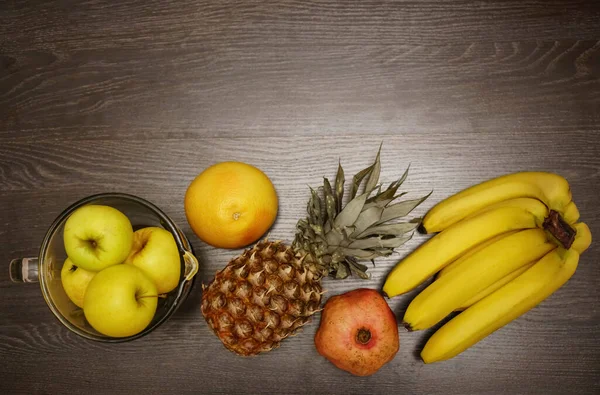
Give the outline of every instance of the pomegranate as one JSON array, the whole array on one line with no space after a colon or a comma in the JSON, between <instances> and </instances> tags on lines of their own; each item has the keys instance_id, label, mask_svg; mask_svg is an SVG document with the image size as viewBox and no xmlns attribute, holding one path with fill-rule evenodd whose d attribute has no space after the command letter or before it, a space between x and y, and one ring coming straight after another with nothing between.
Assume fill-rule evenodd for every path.
<instances>
[{"instance_id":1,"label":"pomegranate","mask_svg":"<svg viewBox=\"0 0 600 395\"><path fill-rule=\"evenodd\" d=\"M318 352L339 368L358 376L365 376L372 375L385 364L393 359L399 348L398 328L396 318L381 294L376 290L361 288L339 295L331 297L326 303L322 312L320 325L315 337L315 344Z\"/></svg>"}]
</instances>

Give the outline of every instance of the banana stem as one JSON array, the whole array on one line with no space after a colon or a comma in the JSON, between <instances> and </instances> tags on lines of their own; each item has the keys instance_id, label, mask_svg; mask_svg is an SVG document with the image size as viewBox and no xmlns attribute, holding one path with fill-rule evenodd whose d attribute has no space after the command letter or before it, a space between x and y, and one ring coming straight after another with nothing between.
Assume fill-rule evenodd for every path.
<instances>
[{"instance_id":1,"label":"banana stem","mask_svg":"<svg viewBox=\"0 0 600 395\"><path fill-rule=\"evenodd\" d=\"M558 212L554 210L550 210L548 217L546 217L543 223L543 228L552 234L560 243L565 249L569 249L575 240L576 230L572 227L562 218Z\"/></svg>"}]
</instances>

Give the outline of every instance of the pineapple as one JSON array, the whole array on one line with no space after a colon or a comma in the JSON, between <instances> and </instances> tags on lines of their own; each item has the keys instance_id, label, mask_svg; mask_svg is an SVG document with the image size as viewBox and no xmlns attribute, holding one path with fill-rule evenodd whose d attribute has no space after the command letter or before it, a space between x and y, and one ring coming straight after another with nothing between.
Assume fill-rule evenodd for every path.
<instances>
[{"instance_id":1,"label":"pineapple","mask_svg":"<svg viewBox=\"0 0 600 395\"><path fill-rule=\"evenodd\" d=\"M413 232L419 224L418 220L390 223L395 219L404 217L428 197L396 203L392 202L404 194L395 194L407 176L408 168L399 180L392 183L384 191L379 184L380 158L379 152L374 163L354 176L349 195L349 201L343 208L344 173L340 163L333 187L325 177L321 196L312 188L307 210L308 217L297 222L297 232L291 247L280 242L264 240L231 261L219 272L208 286L203 286L201 310L209 326L229 350L244 356L254 355L276 348L282 340L298 331L320 309L322 293L321 281L326 275L340 280L352 274L369 279L366 266L358 261L373 260L380 256L387 256L411 238ZM357 195L363 183L365 191Z\"/></svg>"}]
</instances>

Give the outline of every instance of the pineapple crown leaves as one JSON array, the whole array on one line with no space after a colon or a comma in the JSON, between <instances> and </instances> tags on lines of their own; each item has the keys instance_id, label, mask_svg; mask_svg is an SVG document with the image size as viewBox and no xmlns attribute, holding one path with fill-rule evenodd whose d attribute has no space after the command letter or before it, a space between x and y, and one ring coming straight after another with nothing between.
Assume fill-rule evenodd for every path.
<instances>
[{"instance_id":1,"label":"pineapple crown leaves","mask_svg":"<svg viewBox=\"0 0 600 395\"><path fill-rule=\"evenodd\" d=\"M319 192L310 187L311 194L307 207L307 217L298 221L296 234L293 244L295 251L305 256L308 263L314 265L319 273L340 279L354 274L362 278L368 278L367 266L358 262L370 259L373 263L375 258L392 254L394 250L410 240L421 219L416 218L407 222L390 222L406 216L431 194L415 199L393 203L406 193L396 193L407 177L410 165L399 179L393 182L384 190L379 182L381 168L380 161L381 146L373 164L353 176L348 197L348 203L343 207L345 179L343 168L339 162L334 185L325 177ZM358 194L363 184L363 192Z\"/></svg>"}]
</instances>

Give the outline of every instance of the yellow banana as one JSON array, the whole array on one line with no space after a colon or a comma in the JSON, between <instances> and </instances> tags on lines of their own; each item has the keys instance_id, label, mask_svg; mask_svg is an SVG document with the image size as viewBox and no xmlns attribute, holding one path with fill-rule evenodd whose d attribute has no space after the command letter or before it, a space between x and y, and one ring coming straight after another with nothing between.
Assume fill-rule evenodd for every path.
<instances>
[{"instance_id":1,"label":"yellow banana","mask_svg":"<svg viewBox=\"0 0 600 395\"><path fill-rule=\"evenodd\" d=\"M528 197L540 200L550 208L563 215L566 207L571 201L571 192L568 182L561 176L553 173L541 172L520 172L506 175L492 179L466 189L438 203L425 215L422 225L427 233L434 233L439 232L447 228L479 210L497 202L520 197Z\"/></svg>"},{"instance_id":2,"label":"yellow banana","mask_svg":"<svg viewBox=\"0 0 600 395\"><path fill-rule=\"evenodd\" d=\"M484 212L496 209L502 207L518 207L526 209L530 209L532 207L538 207L541 201L537 199L533 198L522 197L520 198L508 199L491 204L480 209L466 216L464 219L468 219L479 215Z\"/></svg>"},{"instance_id":3,"label":"yellow banana","mask_svg":"<svg viewBox=\"0 0 600 395\"><path fill-rule=\"evenodd\" d=\"M572 200L565 208L563 213L563 217L567 223L572 224L576 223L577 221L580 217L580 213L576 205Z\"/></svg>"},{"instance_id":4,"label":"yellow banana","mask_svg":"<svg viewBox=\"0 0 600 395\"><path fill-rule=\"evenodd\" d=\"M535 262L532 262L514 271L501 279L497 281L466 301L462 303L460 307L455 310L460 311L464 310L508 283L523 273L535 264Z\"/></svg>"},{"instance_id":5,"label":"yellow banana","mask_svg":"<svg viewBox=\"0 0 600 395\"><path fill-rule=\"evenodd\" d=\"M501 207L480 213L481 214L454 224L443 232L434 236L397 264L388 275L384 284L383 290L389 298L410 291L471 248L497 235L514 230L541 227L544 219L548 214L548 209L543 203L535 199L525 199L521 207Z\"/></svg>"},{"instance_id":6,"label":"yellow banana","mask_svg":"<svg viewBox=\"0 0 600 395\"><path fill-rule=\"evenodd\" d=\"M439 278L417 295L409 305L404 316L404 323L413 330L427 329L439 322L469 299L509 274L531 262L538 260L550 251L557 247L555 243L549 239L545 231L537 228L522 231L506 237L492 244L469 257L447 274Z\"/></svg>"},{"instance_id":7,"label":"yellow banana","mask_svg":"<svg viewBox=\"0 0 600 395\"><path fill-rule=\"evenodd\" d=\"M471 218L484 212L487 211L502 207L521 207L525 208L534 207L539 204L537 200L532 198L516 198L499 202L482 209L473 214L469 215L465 219ZM521 229L514 231L503 233L476 246L462 255L456 260L445 267L439 272L438 277L445 274L450 271L471 255L481 249L503 238L521 230Z\"/></svg>"},{"instance_id":8,"label":"yellow banana","mask_svg":"<svg viewBox=\"0 0 600 395\"><path fill-rule=\"evenodd\" d=\"M462 311L508 283L531 267L536 262L532 262L511 273L488 287L473 297L466 301L458 308L455 310ZM578 223L573 225L578 235L570 248L581 254L588 248L591 243L591 233L588 226L584 223ZM447 274L447 270L458 264L460 260L457 260L442 270L438 275L439 276ZM490 241L495 241L499 238L494 238L482 244L486 244ZM515 233L513 232L509 232L508 234ZM477 247L476 248L470 251L474 251Z\"/></svg>"},{"instance_id":9,"label":"yellow banana","mask_svg":"<svg viewBox=\"0 0 600 395\"><path fill-rule=\"evenodd\" d=\"M581 222L576 224L573 226L576 232L575 239L570 249L574 249L581 254L589 247L592 241L592 237L591 232L589 228L585 223Z\"/></svg>"},{"instance_id":10,"label":"yellow banana","mask_svg":"<svg viewBox=\"0 0 600 395\"><path fill-rule=\"evenodd\" d=\"M579 259L579 253L574 249L566 250L559 246L546 255L525 272L512 281L465 310L437 330L427 342L421 353L421 357L425 363L447 360L457 355L495 331L528 311L540 303L558 289L571 278L577 267Z\"/></svg>"},{"instance_id":11,"label":"yellow banana","mask_svg":"<svg viewBox=\"0 0 600 395\"><path fill-rule=\"evenodd\" d=\"M471 249L466 252L457 259L446 266L439 272L436 278L439 278L447 274L467 259L477 252L485 248L499 240L516 233L522 230L516 230L500 234L477 245Z\"/></svg>"}]
</instances>

